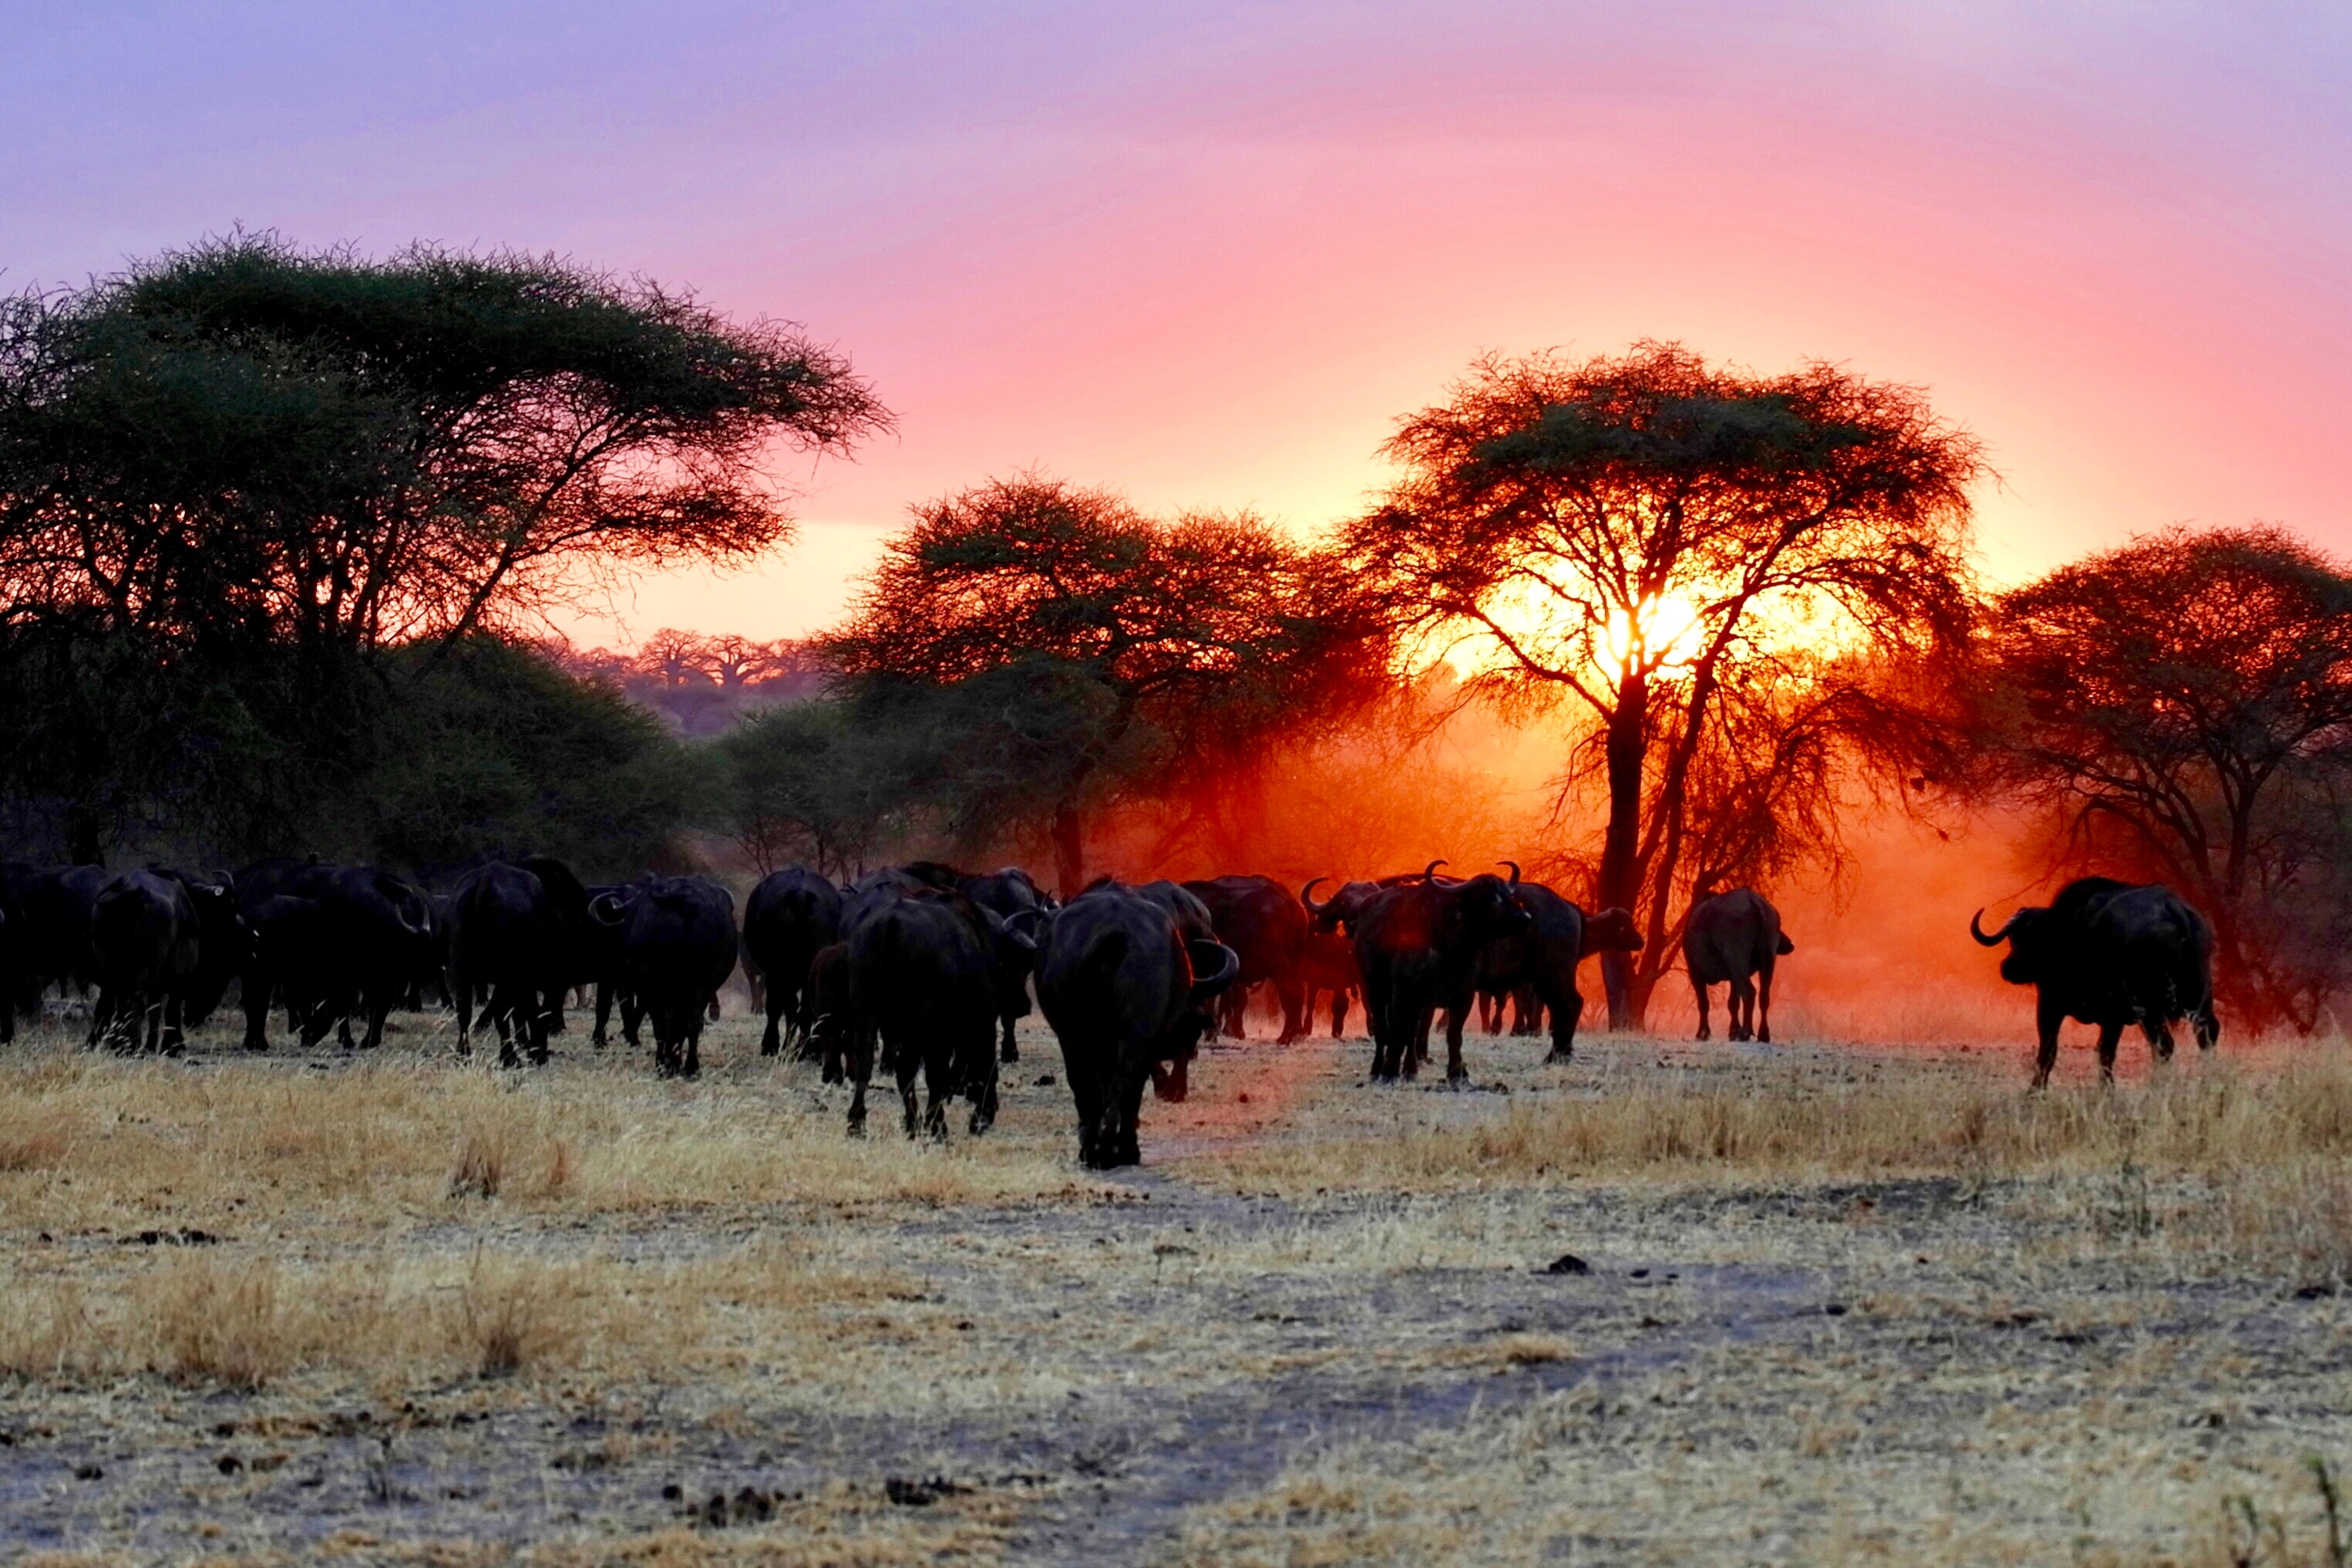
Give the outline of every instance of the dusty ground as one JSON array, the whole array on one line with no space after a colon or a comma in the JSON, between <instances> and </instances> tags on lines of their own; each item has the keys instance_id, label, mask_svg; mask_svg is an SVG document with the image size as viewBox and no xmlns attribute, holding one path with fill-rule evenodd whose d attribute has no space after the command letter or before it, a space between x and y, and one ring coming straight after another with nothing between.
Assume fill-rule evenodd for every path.
<instances>
[{"instance_id":1,"label":"dusty ground","mask_svg":"<svg viewBox=\"0 0 2352 1568\"><path fill-rule=\"evenodd\" d=\"M536 1074L454 1064L425 1019L373 1055L246 1058L208 1035L184 1062L85 1057L55 1027L0 1055L0 1558L42 1561L1019 1563L2332 1563L2326 1489L2352 1458L2352 1059L2340 1045L2197 1063L2104 1093L2082 1080L2032 1100L2016 1049L1748 1048L1600 1037L1561 1069L1528 1041L1472 1041L1477 1091L1362 1087L1365 1046L1250 1044L1212 1054L1186 1106L1146 1105L1145 1169L1107 1179L1078 1171L1051 1037L1029 1036L995 1133L940 1147L842 1136L842 1100L804 1066L762 1062L730 1018L697 1085L657 1084L644 1057L594 1056L575 1033Z\"/></svg>"}]
</instances>

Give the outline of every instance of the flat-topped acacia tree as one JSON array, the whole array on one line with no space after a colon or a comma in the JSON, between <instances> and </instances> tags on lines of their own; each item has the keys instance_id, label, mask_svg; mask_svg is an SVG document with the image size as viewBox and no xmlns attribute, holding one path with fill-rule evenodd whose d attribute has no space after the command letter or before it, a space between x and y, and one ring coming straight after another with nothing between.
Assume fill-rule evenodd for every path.
<instances>
[{"instance_id":1,"label":"flat-topped acacia tree","mask_svg":"<svg viewBox=\"0 0 2352 1568\"><path fill-rule=\"evenodd\" d=\"M0 650L16 668L79 671L71 697L26 701L33 727L62 713L110 742L53 747L77 776L37 781L71 801L73 852L97 853L91 802L142 793L159 773L257 773L264 753L331 773L361 750L371 687L434 669L436 658L376 660L377 650L425 643L453 649L479 631L526 627L621 567L741 561L790 537L789 494L769 478L779 448L842 454L887 416L842 357L785 324L733 322L687 295L548 257L415 248L382 260L242 234L163 256L77 290L22 293L0 303Z\"/></svg>"},{"instance_id":2,"label":"flat-topped acacia tree","mask_svg":"<svg viewBox=\"0 0 2352 1568\"><path fill-rule=\"evenodd\" d=\"M1404 418L1384 450L1402 472L1381 502L1349 526L1339 547L1405 649L1460 654L1473 685L1496 694L1563 705L1581 721L1569 775L1598 774L1608 811L1591 893L1599 905L1633 910L1647 942L1641 954L1604 961L1612 1027L1638 1025L1654 985L1676 958L1676 940L1702 871L1735 880L1760 868L1757 856L1806 819L1819 826L1835 770L1822 767L1825 743L1881 738L1889 714L1852 672L1857 655L1918 651L1965 628L1969 609L1969 484L1983 471L1978 443L1936 418L1921 394L1818 363L1776 377L1715 368L1676 344L1642 343L1622 355L1572 362L1549 355L1478 361L1448 400Z\"/></svg>"},{"instance_id":3,"label":"flat-topped acacia tree","mask_svg":"<svg viewBox=\"0 0 2352 1568\"><path fill-rule=\"evenodd\" d=\"M911 525L889 542L848 622L827 641L833 656L872 701L939 728L942 792L983 796L982 816L1041 818L1053 844L1057 880L1066 897L1085 885L1085 813L1118 786L1150 785L1217 766L1275 728L1330 712L1381 668L1349 612L1329 608L1320 561L1252 516L1148 517L1115 494L1025 475L990 481L917 508Z\"/></svg>"}]
</instances>

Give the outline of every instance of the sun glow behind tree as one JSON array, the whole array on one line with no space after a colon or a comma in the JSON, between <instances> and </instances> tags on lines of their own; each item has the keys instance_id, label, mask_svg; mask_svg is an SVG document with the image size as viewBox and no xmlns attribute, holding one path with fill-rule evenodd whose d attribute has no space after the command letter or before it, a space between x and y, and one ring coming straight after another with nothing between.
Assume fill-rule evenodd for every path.
<instances>
[{"instance_id":1,"label":"sun glow behind tree","mask_svg":"<svg viewBox=\"0 0 2352 1568\"><path fill-rule=\"evenodd\" d=\"M1589 879L1594 903L1633 910L1647 942L1637 959L1605 963L1613 1025L1636 1024L1668 965L1694 896L1786 865L1798 845L1833 851L1842 752L1902 749L1904 716L1874 685L1864 655L1915 658L1959 637L1969 619L1968 487L1984 471L1977 442L1937 419L1921 395L1819 364L1771 379L1713 368L1677 346L1644 342L1620 358L1481 360L1447 402L1405 418L1386 449L1403 472L1382 503L1347 528L1339 548L1393 628L1407 662L1444 652L1485 692L1570 712L1579 730L1562 773L1565 790L1596 783L1609 803L1607 826Z\"/></svg>"}]
</instances>

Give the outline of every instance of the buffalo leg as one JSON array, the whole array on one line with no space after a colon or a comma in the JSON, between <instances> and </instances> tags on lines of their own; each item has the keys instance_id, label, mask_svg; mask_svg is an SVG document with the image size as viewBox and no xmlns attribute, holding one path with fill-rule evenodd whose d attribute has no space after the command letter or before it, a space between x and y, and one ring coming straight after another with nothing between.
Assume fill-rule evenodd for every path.
<instances>
[{"instance_id":1,"label":"buffalo leg","mask_svg":"<svg viewBox=\"0 0 2352 1568\"><path fill-rule=\"evenodd\" d=\"M702 1019L689 1014L687 1025L684 1047L683 1076L690 1079L699 1077L699 1037L702 1030Z\"/></svg>"},{"instance_id":2,"label":"buffalo leg","mask_svg":"<svg viewBox=\"0 0 2352 1568\"><path fill-rule=\"evenodd\" d=\"M1462 1050L1464 1030L1470 1010L1468 998L1465 997L1462 1005L1448 1009L1446 1031L1447 1058L1446 1078L1449 1084L1464 1082L1468 1079Z\"/></svg>"},{"instance_id":3,"label":"buffalo leg","mask_svg":"<svg viewBox=\"0 0 2352 1568\"><path fill-rule=\"evenodd\" d=\"M240 978L241 1004L246 1021L243 1045L248 1051L267 1051L267 1021L271 988L268 977L257 971L249 969Z\"/></svg>"},{"instance_id":4,"label":"buffalo leg","mask_svg":"<svg viewBox=\"0 0 2352 1568\"><path fill-rule=\"evenodd\" d=\"M1735 975L1730 982L1732 995L1727 1009L1731 1021L1727 1038L1734 1041L1753 1040L1756 1001L1756 992L1753 983L1745 975Z\"/></svg>"},{"instance_id":5,"label":"buffalo leg","mask_svg":"<svg viewBox=\"0 0 2352 1568\"><path fill-rule=\"evenodd\" d=\"M392 1005L390 988L372 988L367 999L367 1022L362 1047L372 1051L380 1047L386 1019Z\"/></svg>"},{"instance_id":6,"label":"buffalo leg","mask_svg":"<svg viewBox=\"0 0 2352 1568\"><path fill-rule=\"evenodd\" d=\"M1512 994L1514 1019L1511 1034L1515 1037L1532 1037L1540 1034L1545 1005L1538 987L1529 982L1515 988Z\"/></svg>"},{"instance_id":7,"label":"buffalo leg","mask_svg":"<svg viewBox=\"0 0 2352 1568\"><path fill-rule=\"evenodd\" d=\"M1752 1037L1760 1043L1770 1043L1771 1037L1769 1020L1773 973L1773 964L1769 957L1759 973L1757 990L1758 1022Z\"/></svg>"},{"instance_id":8,"label":"buffalo leg","mask_svg":"<svg viewBox=\"0 0 2352 1568\"><path fill-rule=\"evenodd\" d=\"M624 1038L631 1049L641 1048L641 1028L646 1011L646 1005L635 991L626 991L621 997Z\"/></svg>"},{"instance_id":9,"label":"buffalo leg","mask_svg":"<svg viewBox=\"0 0 2352 1568\"><path fill-rule=\"evenodd\" d=\"M1711 1039L1709 986L1693 975L1692 982L1698 1015L1698 1026L1696 1039L1703 1042Z\"/></svg>"},{"instance_id":10,"label":"buffalo leg","mask_svg":"<svg viewBox=\"0 0 2352 1568\"><path fill-rule=\"evenodd\" d=\"M1349 994L1344 988L1333 990L1330 994L1330 1037L1336 1041L1342 1038L1349 1007Z\"/></svg>"},{"instance_id":11,"label":"buffalo leg","mask_svg":"<svg viewBox=\"0 0 2352 1568\"><path fill-rule=\"evenodd\" d=\"M851 1137L865 1136L867 1114L866 1100L874 1064L873 1038L868 1029L861 1024L849 1026L846 1039L843 1074L853 1086L852 1100L847 1114L847 1131ZM841 1081L841 1076L836 1076L829 1081Z\"/></svg>"},{"instance_id":12,"label":"buffalo leg","mask_svg":"<svg viewBox=\"0 0 2352 1568\"><path fill-rule=\"evenodd\" d=\"M599 978L595 984L592 1043L593 1048L600 1051L607 1047L613 1000L613 984L608 979ZM763 1054L773 1054L773 1047L763 1040ZM775 1026L771 1021L769 1033L772 1039Z\"/></svg>"},{"instance_id":13,"label":"buffalo leg","mask_svg":"<svg viewBox=\"0 0 2352 1568\"><path fill-rule=\"evenodd\" d=\"M2157 1062L2162 1064L2170 1062L2174 1053L2175 1042L2168 1021L2151 1015L2142 1019L2142 1029Z\"/></svg>"},{"instance_id":14,"label":"buffalo leg","mask_svg":"<svg viewBox=\"0 0 2352 1568\"><path fill-rule=\"evenodd\" d=\"M2219 1022L2211 1006L2209 1003L2193 1016L2193 1028L2200 1053L2212 1050L2221 1033Z\"/></svg>"},{"instance_id":15,"label":"buffalo leg","mask_svg":"<svg viewBox=\"0 0 2352 1568\"><path fill-rule=\"evenodd\" d=\"M1300 981L1294 975L1276 977L1274 984L1285 1019L1277 1044L1290 1044L1303 1033L1308 1032L1307 999Z\"/></svg>"},{"instance_id":16,"label":"buffalo leg","mask_svg":"<svg viewBox=\"0 0 2352 1568\"><path fill-rule=\"evenodd\" d=\"M2046 1087L2056 1060L2059 1034L2063 1016L2063 1010L2044 1001L2037 1008L2038 1048L2032 1087L2037 1089Z\"/></svg>"},{"instance_id":17,"label":"buffalo leg","mask_svg":"<svg viewBox=\"0 0 2352 1568\"><path fill-rule=\"evenodd\" d=\"M1218 1005L1222 1020L1221 1033L1225 1038L1246 1039L1246 1002L1249 986L1235 983L1219 999Z\"/></svg>"},{"instance_id":18,"label":"buffalo leg","mask_svg":"<svg viewBox=\"0 0 2352 1568\"><path fill-rule=\"evenodd\" d=\"M895 1072L902 1100L904 1132L910 1139L917 1137L919 1123L916 1083L918 1076L924 1071L927 1062L910 1048L900 1048L898 1042L893 1041L887 1048L895 1055ZM944 1136L943 1112L940 1118L940 1135Z\"/></svg>"},{"instance_id":19,"label":"buffalo leg","mask_svg":"<svg viewBox=\"0 0 2352 1568\"><path fill-rule=\"evenodd\" d=\"M762 1057L774 1057L780 1054L782 1047L782 1020L788 1003L782 986L770 986L766 988L765 1005L766 1020L759 1049ZM600 1003L597 1040L602 1046L604 1034L603 999L600 987Z\"/></svg>"},{"instance_id":20,"label":"buffalo leg","mask_svg":"<svg viewBox=\"0 0 2352 1568\"><path fill-rule=\"evenodd\" d=\"M1003 1064L1016 1064L1020 1058L1015 1037L1016 1020L1013 1015L1007 1013L1001 1016L1002 1038L999 1058Z\"/></svg>"},{"instance_id":21,"label":"buffalo leg","mask_svg":"<svg viewBox=\"0 0 2352 1568\"><path fill-rule=\"evenodd\" d=\"M1583 1005L1583 997L1572 989L1563 997L1546 997L1546 1005L1550 1015L1552 1028L1552 1045L1546 1059L1548 1063L1564 1063L1572 1060L1575 1036Z\"/></svg>"},{"instance_id":22,"label":"buffalo leg","mask_svg":"<svg viewBox=\"0 0 2352 1568\"><path fill-rule=\"evenodd\" d=\"M474 993L470 981L453 980L451 984L452 999L457 1025L457 1053L462 1058L470 1056L470 1037L474 1009Z\"/></svg>"},{"instance_id":23,"label":"buffalo leg","mask_svg":"<svg viewBox=\"0 0 2352 1568\"><path fill-rule=\"evenodd\" d=\"M2122 1027L2120 1024L2102 1022L2098 1026L2097 1051L2101 1080L2105 1084L2111 1084L2114 1077L2114 1067Z\"/></svg>"}]
</instances>

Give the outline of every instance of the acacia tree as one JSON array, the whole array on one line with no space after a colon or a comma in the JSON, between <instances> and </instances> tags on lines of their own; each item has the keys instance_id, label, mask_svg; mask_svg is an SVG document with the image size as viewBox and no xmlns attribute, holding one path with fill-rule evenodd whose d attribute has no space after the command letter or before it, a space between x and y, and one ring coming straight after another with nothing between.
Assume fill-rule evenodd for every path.
<instances>
[{"instance_id":1,"label":"acacia tree","mask_svg":"<svg viewBox=\"0 0 2352 1568\"><path fill-rule=\"evenodd\" d=\"M991 481L918 508L911 526L890 541L848 623L828 641L830 653L872 702L927 701L929 712L947 715L940 772L960 777L977 756L992 810L1015 816L1032 809L1045 821L1065 895L1085 885L1085 814L1114 791L1202 766L1303 711L1328 708L1370 669L1358 621L1318 606L1331 595L1316 562L1254 518L1192 515L1167 521L1149 518L1115 495L1034 476Z\"/></svg>"},{"instance_id":2,"label":"acacia tree","mask_svg":"<svg viewBox=\"0 0 2352 1568\"><path fill-rule=\"evenodd\" d=\"M787 497L768 481L766 458L778 444L840 453L886 416L844 360L784 325L732 323L688 296L549 258L415 248L382 262L242 233L141 264L80 290L21 294L0 303L0 643L108 640L188 697L182 708L237 707L230 726L270 736L315 764L346 758L364 742L362 715L391 668L376 651L422 642L451 649L480 629L519 629L618 566L741 560L790 536ZM98 773L65 782L68 796L91 799L158 759L147 745L105 758ZM142 712L172 705L144 691L106 732L129 735ZM438 658L399 661L410 680L430 673Z\"/></svg>"},{"instance_id":3,"label":"acacia tree","mask_svg":"<svg viewBox=\"0 0 2352 1568\"><path fill-rule=\"evenodd\" d=\"M2331 991L2346 980L2344 952L2352 920L2338 884L2348 837L2345 798L2352 780L2352 574L2284 529L2255 527L2194 531L2179 528L2076 562L2000 598L1987 630L1978 716L1987 767L1972 781L1980 791L2024 792L2061 813L2072 855L2170 882L2215 920L2222 994L2256 1029L2283 1020L2308 1032Z\"/></svg>"},{"instance_id":4,"label":"acacia tree","mask_svg":"<svg viewBox=\"0 0 2352 1568\"><path fill-rule=\"evenodd\" d=\"M1615 955L1604 964L1613 1027L1637 1026L1667 964L1699 870L1741 875L1764 861L1701 864L1692 830L1716 809L1706 771L1753 770L1802 726L1864 717L1865 705L1808 703L1794 695L1822 666L1819 654L1916 653L1967 625L1970 483L1983 472L1978 443L1936 418L1921 394L1819 364L1769 378L1715 368L1677 345L1643 342L1619 358L1480 360L1446 402L1406 417L1384 450L1403 472L1380 505L1349 527L1341 548L1409 648L1463 647L1477 689L1568 707L1585 721L1570 772L1602 784L1608 813L1591 892L1598 904L1633 909L1648 942L1637 965ZM1752 799L1771 824L1826 809L1827 774L1766 767ZM1732 699L1769 686L1781 694L1761 705ZM1844 739L1871 741L1871 728L1840 723Z\"/></svg>"}]
</instances>

